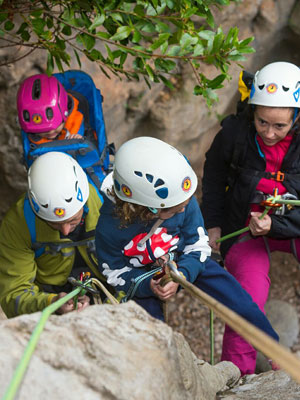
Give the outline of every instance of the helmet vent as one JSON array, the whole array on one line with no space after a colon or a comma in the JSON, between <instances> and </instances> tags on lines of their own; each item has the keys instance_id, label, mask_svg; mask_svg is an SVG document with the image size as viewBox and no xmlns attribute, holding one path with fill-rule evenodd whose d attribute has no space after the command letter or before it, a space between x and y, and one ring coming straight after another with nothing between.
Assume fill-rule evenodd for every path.
<instances>
[{"instance_id":1,"label":"helmet vent","mask_svg":"<svg viewBox=\"0 0 300 400\"><path fill-rule=\"evenodd\" d=\"M285 92L289 91L289 88L282 86L282 88Z\"/></svg>"},{"instance_id":2,"label":"helmet vent","mask_svg":"<svg viewBox=\"0 0 300 400\"><path fill-rule=\"evenodd\" d=\"M72 197L68 199L65 199L66 202L69 203L72 201Z\"/></svg>"},{"instance_id":3,"label":"helmet vent","mask_svg":"<svg viewBox=\"0 0 300 400\"><path fill-rule=\"evenodd\" d=\"M40 98L41 94L41 83L40 79L36 79L33 84L32 91L32 99L34 100L38 100Z\"/></svg>"},{"instance_id":4,"label":"helmet vent","mask_svg":"<svg viewBox=\"0 0 300 400\"><path fill-rule=\"evenodd\" d=\"M138 171L134 171L134 174L140 177L142 177L142 172Z\"/></svg>"},{"instance_id":5,"label":"helmet vent","mask_svg":"<svg viewBox=\"0 0 300 400\"><path fill-rule=\"evenodd\" d=\"M46 116L48 120L54 119L53 118L53 109L49 107L46 109Z\"/></svg>"},{"instance_id":6,"label":"helmet vent","mask_svg":"<svg viewBox=\"0 0 300 400\"><path fill-rule=\"evenodd\" d=\"M155 188L159 186L161 186L165 184L165 182L161 179L160 178L158 179L157 180L154 185Z\"/></svg>"},{"instance_id":7,"label":"helmet vent","mask_svg":"<svg viewBox=\"0 0 300 400\"><path fill-rule=\"evenodd\" d=\"M264 84L259 86L258 86L260 90L264 90L263 89L265 85Z\"/></svg>"},{"instance_id":8,"label":"helmet vent","mask_svg":"<svg viewBox=\"0 0 300 400\"><path fill-rule=\"evenodd\" d=\"M153 175L149 174L146 174L146 177L149 182L152 183L154 178Z\"/></svg>"},{"instance_id":9,"label":"helmet vent","mask_svg":"<svg viewBox=\"0 0 300 400\"><path fill-rule=\"evenodd\" d=\"M168 189L166 188L162 188L157 190L156 191L157 196L163 199L166 199L168 196Z\"/></svg>"},{"instance_id":10,"label":"helmet vent","mask_svg":"<svg viewBox=\"0 0 300 400\"><path fill-rule=\"evenodd\" d=\"M29 122L30 120L30 115L28 111L26 110L24 110L23 113L23 117L26 122Z\"/></svg>"},{"instance_id":11,"label":"helmet vent","mask_svg":"<svg viewBox=\"0 0 300 400\"><path fill-rule=\"evenodd\" d=\"M41 204L42 207L47 209L48 208L48 204Z\"/></svg>"}]
</instances>

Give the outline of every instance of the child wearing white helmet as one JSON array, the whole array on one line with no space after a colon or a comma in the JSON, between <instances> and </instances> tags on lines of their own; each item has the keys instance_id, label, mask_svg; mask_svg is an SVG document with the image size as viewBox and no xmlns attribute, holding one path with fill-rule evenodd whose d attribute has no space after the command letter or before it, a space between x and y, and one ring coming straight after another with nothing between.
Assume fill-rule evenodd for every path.
<instances>
[{"instance_id":1,"label":"child wearing white helmet","mask_svg":"<svg viewBox=\"0 0 300 400\"><path fill-rule=\"evenodd\" d=\"M99 215L99 210L102 204L99 196L93 185L89 184L86 174L76 160L64 153L58 152L49 152L37 158L33 163L28 172L28 189L11 208L4 217L0 228L0 304L7 317L13 317L18 315L40 311L73 289L67 280L69 276L77 278L81 272L88 272L97 278L101 278L97 268L94 242L96 225ZM70 300L57 311L62 314L74 310L74 300ZM83 309L89 305L89 297L83 295L78 302L78 309Z\"/></svg>"},{"instance_id":2,"label":"child wearing white helmet","mask_svg":"<svg viewBox=\"0 0 300 400\"><path fill-rule=\"evenodd\" d=\"M208 237L204 227L201 212L194 194L197 187L197 177L186 158L172 146L158 139L150 137L138 137L123 144L116 153L114 168L111 178L111 187L106 181L106 193L96 231L96 248L100 272L107 278L107 282L112 285L124 300L132 299L142 306L153 316L163 320L162 302L171 298L178 290L178 284L173 281L160 285L165 278L156 273L170 258L175 261L179 272L188 280L253 323L278 341L277 335L262 312L232 276L215 262L210 259L211 250L208 244Z\"/></svg>"},{"instance_id":3,"label":"child wearing white helmet","mask_svg":"<svg viewBox=\"0 0 300 400\"><path fill-rule=\"evenodd\" d=\"M227 269L239 282L263 311L268 296L270 284L269 274L270 260L270 252L281 251L292 253L299 259L300 253L300 207L291 207L271 208L267 214L263 214L267 198L276 194L287 200L300 198L300 138L299 119L300 97L300 68L290 62L275 62L265 66L254 75L252 86L249 92L248 106L242 112L228 117L222 121L222 129L216 136L206 156L204 168L202 210L210 244L215 251L221 251ZM256 350L227 326L224 337L222 359L231 361L239 365L244 374L251 374L255 372L256 358ZM249 226L250 232L234 236L220 242L221 237L239 230L245 226Z\"/></svg>"}]
</instances>

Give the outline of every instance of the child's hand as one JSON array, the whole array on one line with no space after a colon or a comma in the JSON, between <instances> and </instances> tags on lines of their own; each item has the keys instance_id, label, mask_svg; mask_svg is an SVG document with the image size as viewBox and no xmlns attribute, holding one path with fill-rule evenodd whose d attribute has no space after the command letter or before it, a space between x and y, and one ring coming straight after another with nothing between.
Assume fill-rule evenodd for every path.
<instances>
[{"instance_id":1,"label":"child's hand","mask_svg":"<svg viewBox=\"0 0 300 400\"><path fill-rule=\"evenodd\" d=\"M165 301L169 299L176 294L179 284L173 281L171 281L164 286L160 286L160 280L162 279L156 280L151 279L150 285L151 289L153 292L160 300Z\"/></svg>"}]
</instances>

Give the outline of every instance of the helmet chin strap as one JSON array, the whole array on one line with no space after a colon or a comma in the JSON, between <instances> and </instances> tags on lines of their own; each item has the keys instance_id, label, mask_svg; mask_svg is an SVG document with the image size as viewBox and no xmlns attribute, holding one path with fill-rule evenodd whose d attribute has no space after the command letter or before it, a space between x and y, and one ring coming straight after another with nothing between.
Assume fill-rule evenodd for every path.
<instances>
[{"instance_id":1,"label":"helmet chin strap","mask_svg":"<svg viewBox=\"0 0 300 400\"><path fill-rule=\"evenodd\" d=\"M147 240L154 234L157 228L161 225L164 220L160 219L157 219L157 220L154 224L151 229L146 236L142 238L139 242L137 246L139 247L144 245Z\"/></svg>"},{"instance_id":2,"label":"helmet chin strap","mask_svg":"<svg viewBox=\"0 0 300 400\"><path fill-rule=\"evenodd\" d=\"M157 208L148 207L148 208L153 214L157 214L158 212Z\"/></svg>"},{"instance_id":3,"label":"helmet chin strap","mask_svg":"<svg viewBox=\"0 0 300 400\"><path fill-rule=\"evenodd\" d=\"M297 117L299 112L299 108L295 108L294 110L294 114L293 118L292 125L293 126Z\"/></svg>"}]
</instances>

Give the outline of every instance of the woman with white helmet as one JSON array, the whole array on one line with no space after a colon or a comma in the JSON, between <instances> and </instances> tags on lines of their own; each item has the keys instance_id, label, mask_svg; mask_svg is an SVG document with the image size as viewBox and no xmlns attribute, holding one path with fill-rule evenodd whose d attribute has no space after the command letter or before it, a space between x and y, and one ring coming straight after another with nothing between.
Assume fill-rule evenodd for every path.
<instances>
[{"instance_id":1,"label":"woman with white helmet","mask_svg":"<svg viewBox=\"0 0 300 400\"><path fill-rule=\"evenodd\" d=\"M222 129L216 136L207 154L204 168L202 210L210 244L215 251L221 251L227 270L233 274L262 310L268 297L270 282L269 275L270 260L269 253L277 250L292 253L299 259L300 253L300 207L271 208L267 214L263 215L267 198L276 194L286 199L300 199L300 131L299 126L300 88L300 68L289 62L275 62L265 66L254 75L253 81L248 93L248 106L238 114L229 116L222 121ZM255 372L256 350L226 326L224 338L222 359L231 361L238 365L244 375ZM218 241L221 237L239 230L249 225L249 233L235 236L223 241Z\"/></svg>"},{"instance_id":2,"label":"woman with white helmet","mask_svg":"<svg viewBox=\"0 0 300 400\"><path fill-rule=\"evenodd\" d=\"M41 311L51 303L64 296L72 287L67 281L69 276L77 278L83 272L88 272L101 279L97 266L95 251L95 229L101 205L101 200L93 185L89 184L86 174L78 163L70 156L61 152L50 152L38 157L33 163L28 172L28 189L11 208L4 217L0 229L0 304L8 318L23 314ZM57 313L64 313L74 310L74 300L70 300L59 309ZM82 309L90 305L88 296L82 296L78 302L78 309Z\"/></svg>"},{"instance_id":3,"label":"woman with white helmet","mask_svg":"<svg viewBox=\"0 0 300 400\"><path fill-rule=\"evenodd\" d=\"M132 298L156 318L163 319L161 303L176 294L179 284L167 279L166 275L161 274L160 270L170 258L175 261L179 272L189 281L237 312L277 340L277 335L264 315L250 297L230 274L209 258L211 252L198 203L194 196L197 186L197 177L186 158L172 146L158 139L150 137L138 137L123 144L116 153L113 174L105 179L111 178L111 185L104 181L105 192L104 201L96 230L96 247L100 272L107 278L107 282L114 287L124 301Z\"/></svg>"}]
</instances>

